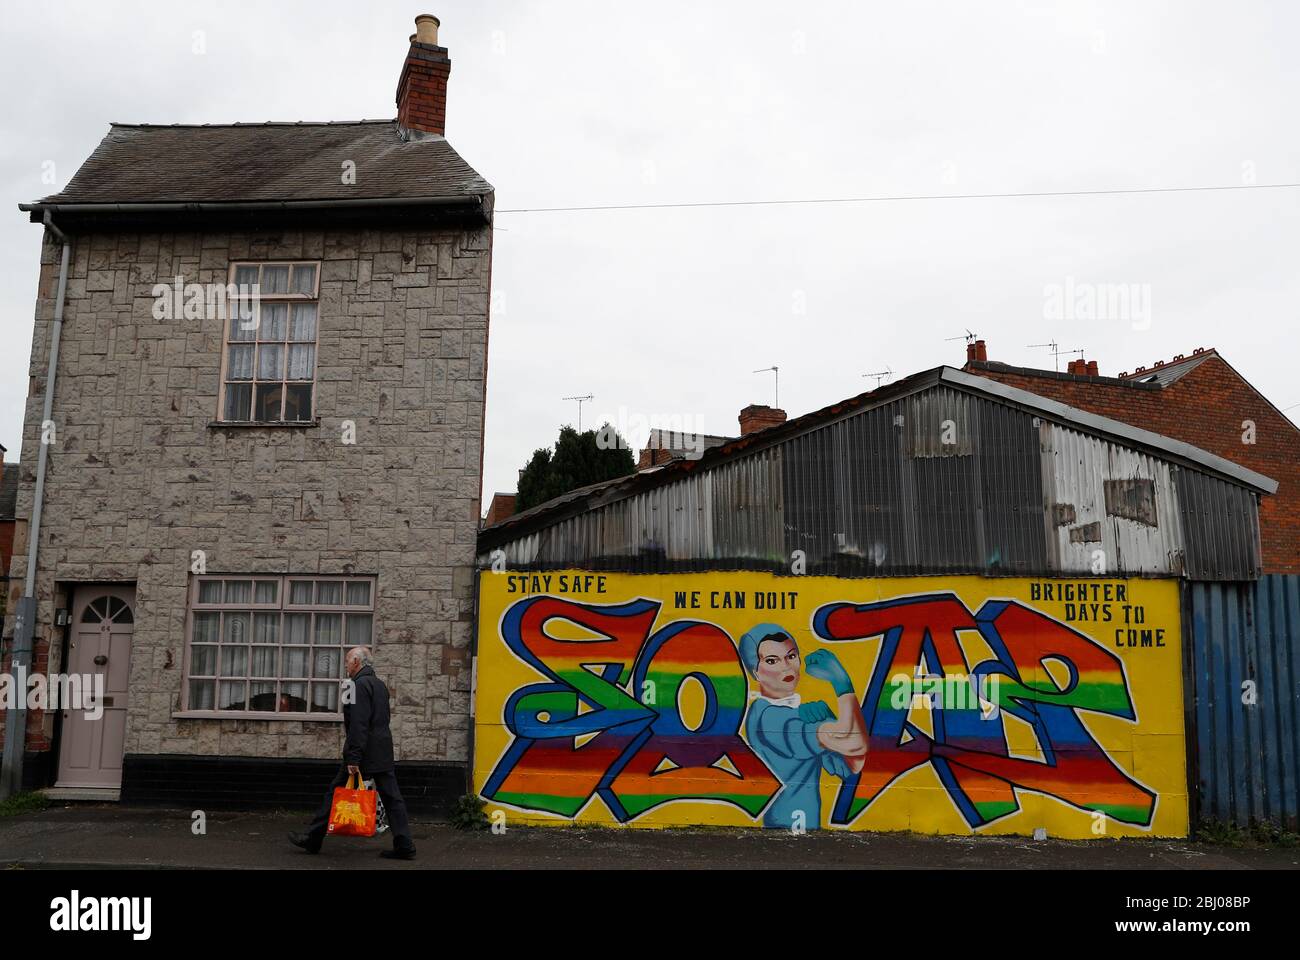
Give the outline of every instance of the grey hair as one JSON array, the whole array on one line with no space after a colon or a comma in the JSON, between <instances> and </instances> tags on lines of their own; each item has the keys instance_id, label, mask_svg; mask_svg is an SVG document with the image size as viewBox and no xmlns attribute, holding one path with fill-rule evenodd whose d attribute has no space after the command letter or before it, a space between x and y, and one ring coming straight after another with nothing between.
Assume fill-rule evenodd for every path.
<instances>
[{"instance_id":1,"label":"grey hair","mask_svg":"<svg viewBox=\"0 0 1300 960\"><path fill-rule=\"evenodd\" d=\"M355 657L362 667L370 666L373 661L371 649L364 646L358 646L348 651L348 657L351 658Z\"/></svg>"}]
</instances>

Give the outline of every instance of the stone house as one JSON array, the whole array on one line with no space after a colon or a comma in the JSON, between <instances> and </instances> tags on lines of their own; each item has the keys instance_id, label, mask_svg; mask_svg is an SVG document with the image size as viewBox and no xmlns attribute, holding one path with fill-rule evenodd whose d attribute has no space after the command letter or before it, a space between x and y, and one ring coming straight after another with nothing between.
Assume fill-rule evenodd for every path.
<instances>
[{"instance_id":1,"label":"stone house","mask_svg":"<svg viewBox=\"0 0 1300 960\"><path fill-rule=\"evenodd\" d=\"M449 59L434 17L422 16L399 75L396 120L187 126L115 125L62 192L20 208L45 225L17 503L18 525L5 652L36 671L106 675L100 719L78 710L11 711L6 718L8 786L138 803L314 804L341 751L341 654L352 644L373 643L377 670L392 691L399 776L414 809L435 808L464 791L468 752L475 539L478 532L494 190L444 138ZM26 549L36 536L38 561L28 590Z\"/></svg>"}]
</instances>

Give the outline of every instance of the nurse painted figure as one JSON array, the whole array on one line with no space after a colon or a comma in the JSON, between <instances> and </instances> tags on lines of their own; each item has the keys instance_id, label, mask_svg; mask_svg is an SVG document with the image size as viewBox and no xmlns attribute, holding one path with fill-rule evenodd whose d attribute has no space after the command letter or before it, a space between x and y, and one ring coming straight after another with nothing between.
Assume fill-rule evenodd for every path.
<instances>
[{"instance_id":1,"label":"nurse painted figure","mask_svg":"<svg viewBox=\"0 0 1300 960\"><path fill-rule=\"evenodd\" d=\"M822 769L845 780L863 769L867 750L867 732L851 679L832 652L818 649L807 656L807 674L830 683L836 695L839 718L822 700L802 704L797 689L801 673L800 652L796 642L786 629L773 624L762 624L745 633L740 642L741 659L760 689L747 714L745 730L749 744L784 785L764 813L764 826L789 829L798 823L810 830L821 827L819 782Z\"/></svg>"}]
</instances>

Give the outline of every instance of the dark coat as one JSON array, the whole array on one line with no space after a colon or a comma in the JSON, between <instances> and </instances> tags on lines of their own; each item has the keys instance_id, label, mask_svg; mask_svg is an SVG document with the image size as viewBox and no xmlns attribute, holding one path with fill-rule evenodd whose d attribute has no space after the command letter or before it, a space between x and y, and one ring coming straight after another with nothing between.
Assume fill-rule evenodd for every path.
<instances>
[{"instance_id":1,"label":"dark coat","mask_svg":"<svg viewBox=\"0 0 1300 960\"><path fill-rule=\"evenodd\" d=\"M365 666L352 678L355 690L354 703L344 705L343 711L346 736L344 751L344 764L359 766L366 775L394 770L394 755L390 721L389 692L370 666Z\"/></svg>"}]
</instances>

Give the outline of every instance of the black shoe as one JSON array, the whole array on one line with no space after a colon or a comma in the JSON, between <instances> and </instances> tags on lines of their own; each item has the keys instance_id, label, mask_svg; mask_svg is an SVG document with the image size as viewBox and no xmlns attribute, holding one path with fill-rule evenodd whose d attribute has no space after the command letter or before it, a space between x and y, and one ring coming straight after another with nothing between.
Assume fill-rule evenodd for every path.
<instances>
[{"instance_id":1,"label":"black shoe","mask_svg":"<svg viewBox=\"0 0 1300 960\"><path fill-rule=\"evenodd\" d=\"M380 856L387 859L412 860L416 859L416 851L414 847L409 848L397 848L389 850L384 850L380 852Z\"/></svg>"},{"instance_id":2,"label":"black shoe","mask_svg":"<svg viewBox=\"0 0 1300 960\"><path fill-rule=\"evenodd\" d=\"M302 849L310 854L318 854L321 849L321 841L305 833L291 833L287 836L291 844Z\"/></svg>"}]
</instances>

